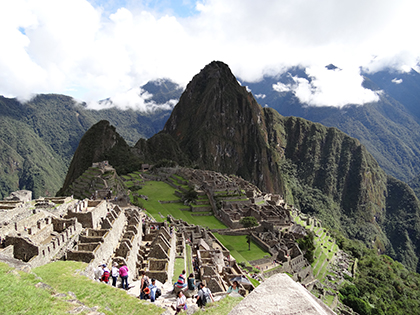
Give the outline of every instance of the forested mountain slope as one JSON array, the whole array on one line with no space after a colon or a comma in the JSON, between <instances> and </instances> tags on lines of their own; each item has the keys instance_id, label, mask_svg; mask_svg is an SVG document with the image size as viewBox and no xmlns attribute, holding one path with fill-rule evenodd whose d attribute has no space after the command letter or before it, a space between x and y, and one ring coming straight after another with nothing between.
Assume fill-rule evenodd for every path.
<instances>
[{"instance_id":1,"label":"forested mountain slope","mask_svg":"<svg viewBox=\"0 0 420 315\"><path fill-rule=\"evenodd\" d=\"M38 95L28 102L22 103L17 100L0 96L0 200L11 192L20 189L33 190L34 197L55 195L58 190L62 185L71 160L82 136L91 126L103 119L109 120L131 146L141 138L149 138L162 129L171 111L170 109L160 109L157 105L155 110L150 112L142 112L129 109L123 110L113 106L103 110L93 110L87 109L86 104L79 104L73 98L62 95L48 94L50 95ZM159 81L155 83L149 83L143 88L153 94L152 100L157 104L166 103L169 99L178 98L183 90L178 86L168 81Z\"/></svg>"}]
</instances>

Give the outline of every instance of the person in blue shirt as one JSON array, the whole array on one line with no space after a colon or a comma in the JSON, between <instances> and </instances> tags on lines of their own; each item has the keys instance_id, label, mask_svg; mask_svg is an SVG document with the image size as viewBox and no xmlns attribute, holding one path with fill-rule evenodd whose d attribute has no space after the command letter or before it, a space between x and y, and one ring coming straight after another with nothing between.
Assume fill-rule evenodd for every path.
<instances>
[{"instance_id":1,"label":"person in blue shirt","mask_svg":"<svg viewBox=\"0 0 420 315\"><path fill-rule=\"evenodd\" d=\"M155 284L156 280L152 278L151 283L148 288L150 289L150 298L151 302L154 302L157 297L156 296L156 292L158 288L157 287Z\"/></svg>"},{"instance_id":2,"label":"person in blue shirt","mask_svg":"<svg viewBox=\"0 0 420 315\"><path fill-rule=\"evenodd\" d=\"M232 292L236 292L239 293L239 283L236 281L234 281L232 285L232 286L229 287L227 291L228 294Z\"/></svg>"}]
</instances>

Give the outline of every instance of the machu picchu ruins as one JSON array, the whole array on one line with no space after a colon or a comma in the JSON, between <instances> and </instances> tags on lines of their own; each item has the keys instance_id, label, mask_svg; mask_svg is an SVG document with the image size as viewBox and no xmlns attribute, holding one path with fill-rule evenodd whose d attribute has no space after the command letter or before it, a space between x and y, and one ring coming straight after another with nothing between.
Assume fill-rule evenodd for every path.
<instances>
[{"instance_id":1,"label":"machu picchu ruins","mask_svg":"<svg viewBox=\"0 0 420 315\"><path fill-rule=\"evenodd\" d=\"M22 262L29 269L57 260L71 260L88 263L83 273L93 280L96 267L104 264L111 267L113 263L127 266L130 271L128 281L132 283L140 279L140 272L144 270L149 278L154 278L167 288L172 289L176 259L182 259L187 274L193 274L197 281L204 282L214 295L225 295L233 278L251 275L262 282L269 276L278 273L289 273L293 280L300 282L310 291L317 283L311 267L295 240L306 236L308 230L295 222L294 217L299 216L303 222L315 219L300 214L292 205L288 205L280 195L261 192L257 187L237 176L227 176L216 172L179 167L137 172L134 178L119 178L109 164L105 161L95 164L70 186L72 197L46 197L33 200L27 191L16 192L0 203L0 236L2 243L0 258ZM223 229L213 229L192 224L169 215L156 222L144 209L129 202L128 195L124 182L130 181L131 187L140 187L151 180L164 182L175 189L174 200L158 201L162 204L182 201L184 206L181 210L190 212L192 216L213 216L227 226ZM230 236L250 236L253 242L267 253L266 257L240 264L214 234ZM244 228L240 222L242 217L254 217L259 224L252 228ZM242 295L249 295L255 288L254 284L241 284ZM134 198L147 200L148 196L133 192ZM185 296L192 297L195 293L185 289ZM191 191L195 192L193 198L184 198ZM266 272L255 275L262 268Z\"/></svg>"}]
</instances>

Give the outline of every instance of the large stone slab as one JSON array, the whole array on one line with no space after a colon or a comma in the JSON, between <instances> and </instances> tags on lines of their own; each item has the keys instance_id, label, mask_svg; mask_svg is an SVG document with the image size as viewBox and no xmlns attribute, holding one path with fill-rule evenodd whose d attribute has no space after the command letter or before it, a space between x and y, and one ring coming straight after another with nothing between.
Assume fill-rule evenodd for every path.
<instances>
[{"instance_id":1,"label":"large stone slab","mask_svg":"<svg viewBox=\"0 0 420 315\"><path fill-rule=\"evenodd\" d=\"M303 314L312 315L310 314L325 315L336 314L325 304L314 296L305 288L300 284L295 282L287 274L276 274L269 278L237 305L228 315L234 315L277 314L275 315Z\"/></svg>"}]
</instances>

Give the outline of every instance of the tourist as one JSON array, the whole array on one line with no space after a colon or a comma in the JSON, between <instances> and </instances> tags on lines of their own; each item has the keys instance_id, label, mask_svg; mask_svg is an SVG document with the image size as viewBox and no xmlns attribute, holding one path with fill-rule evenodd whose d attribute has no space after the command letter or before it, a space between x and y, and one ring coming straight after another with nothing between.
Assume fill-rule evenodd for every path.
<instances>
[{"instance_id":1,"label":"tourist","mask_svg":"<svg viewBox=\"0 0 420 315\"><path fill-rule=\"evenodd\" d=\"M179 291L178 294L176 301L176 313L174 314L177 314L183 310L186 310L187 308L186 298L182 291Z\"/></svg>"},{"instance_id":2,"label":"tourist","mask_svg":"<svg viewBox=\"0 0 420 315\"><path fill-rule=\"evenodd\" d=\"M106 264L103 264L102 267L103 272L101 278L101 282L105 282L107 284L109 283L110 271L107 267Z\"/></svg>"},{"instance_id":3,"label":"tourist","mask_svg":"<svg viewBox=\"0 0 420 315\"><path fill-rule=\"evenodd\" d=\"M195 278L193 274L194 273L191 273L188 278L188 290L191 290L192 291L196 289Z\"/></svg>"},{"instance_id":4,"label":"tourist","mask_svg":"<svg viewBox=\"0 0 420 315\"><path fill-rule=\"evenodd\" d=\"M143 292L144 292L144 300L150 299L150 292L151 292L149 288L150 287L146 287Z\"/></svg>"},{"instance_id":5,"label":"tourist","mask_svg":"<svg viewBox=\"0 0 420 315\"><path fill-rule=\"evenodd\" d=\"M179 277L177 282L174 285L175 287L183 289L184 288L187 286L186 279L186 275L185 277L186 272L187 271L183 270Z\"/></svg>"},{"instance_id":6,"label":"tourist","mask_svg":"<svg viewBox=\"0 0 420 315\"><path fill-rule=\"evenodd\" d=\"M99 265L94 271L94 279L97 281L101 281L102 276L103 272L103 270L102 265Z\"/></svg>"},{"instance_id":7,"label":"tourist","mask_svg":"<svg viewBox=\"0 0 420 315\"><path fill-rule=\"evenodd\" d=\"M149 288L150 292L150 298L151 302L154 302L157 297L156 294L158 288L157 287L155 284L156 280L152 278L151 283L148 288Z\"/></svg>"},{"instance_id":8,"label":"tourist","mask_svg":"<svg viewBox=\"0 0 420 315\"><path fill-rule=\"evenodd\" d=\"M122 288L126 290L128 290L128 268L125 263L122 263L122 265L119 269L119 274L121 278L122 284Z\"/></svg>"},{"instance_id":9,"label":"tourist","mask_svg":"<svg viewBox=\"0 0 420 315\"><path fill-rule=\"evenodd\" d=\"M204 306L211 301L214 302L214 299L209 289L205 287L205 285L204 281L199 284L199 289L197 297L197 305L202 308Z\"/></svg>"},{"instance_id":10,"label":"tourist","mask_svg":"<svg viewBox=\"0 0 420 315\"><path fill-rule=\"evenodd\" d=\"M233 292L235 292L239 293L239 283L236 281L234 281L232 285L232 286L229 287L227 291L228 295L229 294Z\"/></svg>"},{"instance_id":11,"label":"tourist","mask_svg":"<svg viewBox=\"0 0 420 315\"><path fill-rule=\"evenodd\" d=\"M140 293L140 299L146 299L146 296L145 289L148 288L149 284L149 279L146 275L146 272L143 270L140 272L142 276L141 275ZM150 291L149 292L150 294Z\"/></svg>"},{"instance_id":12,"label":"tourist","mask_svg":"<svg viewBox=\"0 0 420 315\"><path fill-rule=\"evenodd\" d=\"M112 286L116 287L117 279L119 274L119 270L117 262L114 262L111 270L112 284Z\"/></svg>"}]
</instances>

